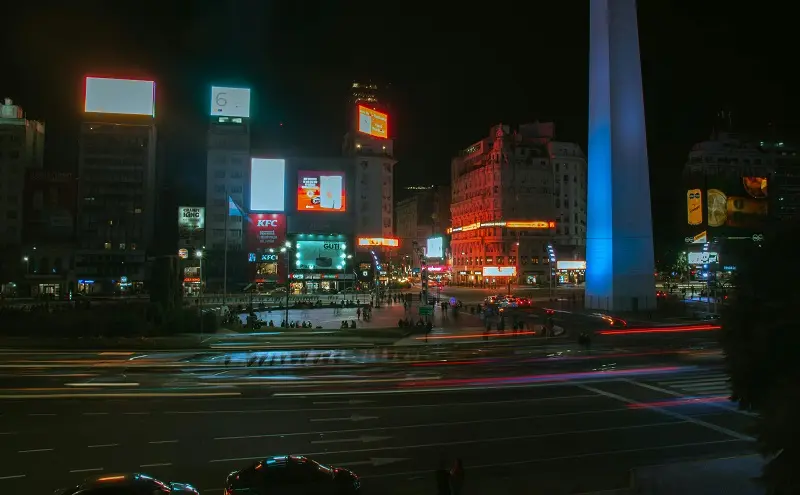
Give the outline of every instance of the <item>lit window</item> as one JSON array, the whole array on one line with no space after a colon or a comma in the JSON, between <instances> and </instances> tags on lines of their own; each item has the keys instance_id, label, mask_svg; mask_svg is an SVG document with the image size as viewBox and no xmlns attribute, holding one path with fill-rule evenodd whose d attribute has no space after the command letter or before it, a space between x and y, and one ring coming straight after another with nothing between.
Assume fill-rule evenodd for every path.
<instances>
[{"instance_id":1,"label":"lit window","mask_svg":"<svg viewBox=\"0 0 800 495\"><path fill-rule=\"evenodd\" d=\"M105 242L104 247L105 249L110 250L111 248L111 243L109 242Z\"/></svg>"},{"instance_id":2,"label":"lit window","mask_svg":"<svg viewBox=\"0 0 800 495\"><path fill-rule=\"evenodd\" d=\"M126 248L126 244L124 243L120 243L119 245L119 249L121 250L125 250Z\"/></svg>"},{"instance_id":3,"label":"lit window","mask_svg":"<svg viewBox=\"0 0 800 495\"><path fill-rule=\"evenodd\" d=\"M131 250L136 250L137 246L135 243L132 243L131 246Z\"/></svg>"}]
</instances>

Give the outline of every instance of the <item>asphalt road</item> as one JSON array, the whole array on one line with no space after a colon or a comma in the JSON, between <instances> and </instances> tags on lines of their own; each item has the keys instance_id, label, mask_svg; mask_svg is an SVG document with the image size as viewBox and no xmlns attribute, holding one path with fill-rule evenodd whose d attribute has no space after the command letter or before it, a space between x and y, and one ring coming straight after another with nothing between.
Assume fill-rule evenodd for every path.
<instances>
[{"instance_id":1,"label":"asphalt road","mask_svg":"<svg viewBox=\"0 0 800 495\"><path fill-rule=\"evenodd\" d=\"M523 354L512 360L432 364L414 372L407 366L400 381L365 385L373 369L340 386L278 389L243 385L259 372L244 370L225 386L205 386L205 392L238 390L235 395L180 397L119 396L93 399L0 399L0 489L4 492L48 492L93 474L140 470L166 480L192 482L205 493L220 494L227 473L260 457L285 453L304 454L325 463L349 467L362 476L365 493L397 494L434 492L433 471L441 459L463 458L466 468L466 492L569 493L625 487L630 468L686 458L729 455L752 451L753 445L746 432L751 417L734 410L726 399L727 389L718 359L701 352L645 353L535 357Z\"/></svg>"}]
</instances>

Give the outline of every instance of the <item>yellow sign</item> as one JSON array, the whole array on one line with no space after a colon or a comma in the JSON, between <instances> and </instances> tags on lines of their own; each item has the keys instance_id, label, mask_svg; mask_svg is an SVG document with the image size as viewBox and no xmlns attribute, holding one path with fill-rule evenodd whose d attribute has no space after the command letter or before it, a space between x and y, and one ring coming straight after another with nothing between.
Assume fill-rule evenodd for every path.
<instances>
[{"instance_id":1,"label":"yellow sign","mask_svg":"<svg viewBox=\"0 0 800 495\"><path fill-rule=\"evenodd\" d=\"M687 204L688 224L694 226L702 224L703 217L702 202L702 191L699 189L691 189L687 191Z\"/></svg>"}]
</instances>

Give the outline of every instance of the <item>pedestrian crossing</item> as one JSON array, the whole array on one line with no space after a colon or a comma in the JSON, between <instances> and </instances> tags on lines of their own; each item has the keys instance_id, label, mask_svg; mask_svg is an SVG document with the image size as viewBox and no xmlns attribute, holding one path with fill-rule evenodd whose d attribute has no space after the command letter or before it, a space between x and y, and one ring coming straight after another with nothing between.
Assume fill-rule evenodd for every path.
<instances>
[{"instance_id":1,"label":"pedestrian crossing","mask_svg":"<svg viewBox=\"0 0 800 495\"><path fill-rule=\"evenodd\" d=\"M692 396L729 396L731 393L730 385L728 381L728 376L723 370L710 370L683 377L658 381L659 386Z\"/></svg>"}]
</instances>

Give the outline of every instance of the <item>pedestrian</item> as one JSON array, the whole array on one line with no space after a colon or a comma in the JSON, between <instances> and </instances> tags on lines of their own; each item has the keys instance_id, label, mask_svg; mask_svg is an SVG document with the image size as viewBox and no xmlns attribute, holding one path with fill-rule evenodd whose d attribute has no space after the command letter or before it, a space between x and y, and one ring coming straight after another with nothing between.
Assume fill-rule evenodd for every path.
<instances>
[{"instance_id":1,"label":"pedestrian","mask_svg":"<svg viewBox=\"0 0 800 495\"><path fill-rule=\"evenodd\" d=\"M450 473L447 469L445 460L441 458L438 469L435 472L435 476L437 488L437 495L451 495L450 478Z\"/></svg>"},{"instance_id":2,"label":"pedestrian","mask_svg":"<svg viewBox=\"0 0 800 495\"><path fill-rule=\"evenodd\" d=\"M461 458L457 458L453 467L450 472L450 491L452 495L459 495L462 493L464 481L464 471L463 462Z\"/></svg>"}]
</instances>

